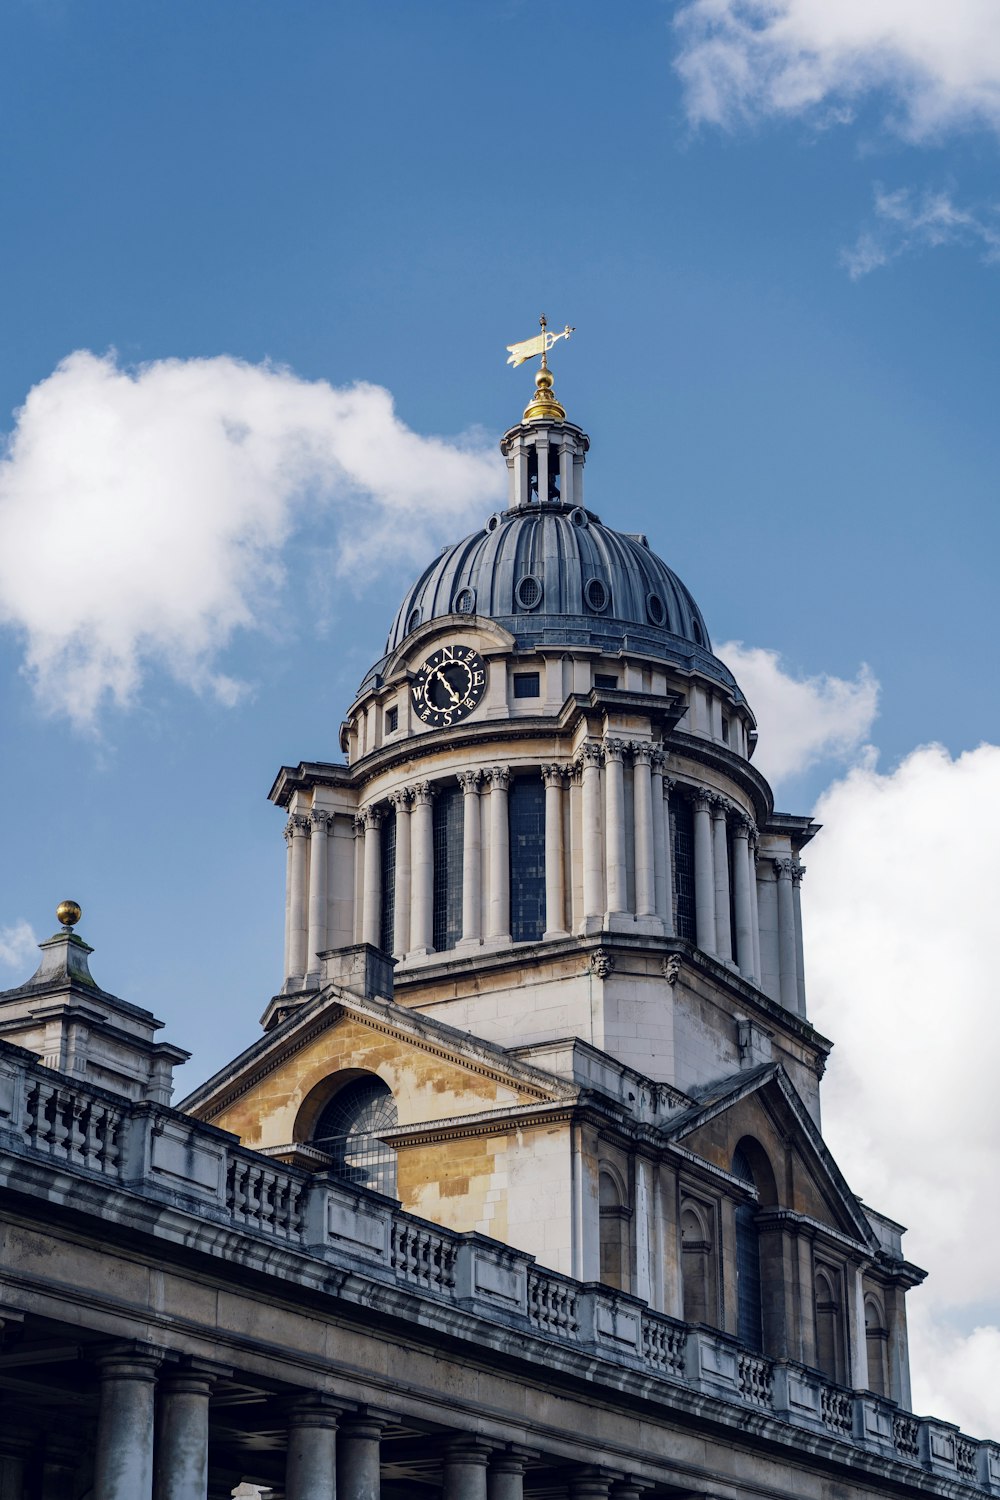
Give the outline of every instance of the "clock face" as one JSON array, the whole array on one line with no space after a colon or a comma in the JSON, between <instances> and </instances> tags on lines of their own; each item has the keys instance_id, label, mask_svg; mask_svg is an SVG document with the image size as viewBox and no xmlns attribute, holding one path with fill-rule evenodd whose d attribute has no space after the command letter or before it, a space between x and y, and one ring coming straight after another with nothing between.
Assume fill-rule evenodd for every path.
<instances>
[{"instance_id":1,"label":"clock face","mask_svg":"<svg viewBox=\"0 0 1000 1500\"><path fill-rule=\"evenodd\" d=\"M431 654L419 669L411 688L412 703L417 716L425 723L435 728L446 727L461 722L476 708L485 693L487 682L487 665L472 647L461 645L446 645Z\"/></svg>"}]
</instances>

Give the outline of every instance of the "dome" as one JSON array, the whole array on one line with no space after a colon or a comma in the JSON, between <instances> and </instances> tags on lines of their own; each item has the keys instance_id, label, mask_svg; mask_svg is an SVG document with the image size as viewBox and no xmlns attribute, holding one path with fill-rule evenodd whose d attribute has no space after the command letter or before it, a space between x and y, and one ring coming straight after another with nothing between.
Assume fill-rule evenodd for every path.
<instances>
[{"instance_id":1,"label":"dome","mask_svg":"<svg viewBox=\"0 0 1000 1500\"><path fill-rule=\"evenodd\" d=\"M491 618L511 633L522 650L547 646L589 646L614 652L625 648L701 670L734 688L730 673L712 654L706 625L698 606L681 580L649 547L645 536L614 531L589 510L552 501L512 509L493 515L484 528L443 550L421 575L403 599L387 638L386 653L391 653L415 630L440 617L475 615Z\"/></svg>"}]
</instances>

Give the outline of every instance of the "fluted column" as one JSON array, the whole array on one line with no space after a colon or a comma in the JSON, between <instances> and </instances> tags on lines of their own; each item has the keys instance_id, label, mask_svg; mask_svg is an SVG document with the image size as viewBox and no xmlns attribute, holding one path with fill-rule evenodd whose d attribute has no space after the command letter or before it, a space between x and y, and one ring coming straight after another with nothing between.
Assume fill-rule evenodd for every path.
<instances>
[{"instance_id":1,"label":"fluted column","mask_svg":"<svg viewBox=\"0 0 1000 1500\"><path fill-rule=\"evenodd\" d=\"M308 881L308 837L312 828L308 819L302 814L291 815L286 823L285 836L289 846L287 915L288 951L287 973L289 977L304 977L307 967L308 922L306 904L306 896Z\"/></svg>"},{"instance_id":2,"label":"fluted column","mask_svg":"<svg viewBox=\"0 0 1000 1500\"><path fill-rule=\"evenodd\" d=\"M715 885L713 861L712 826L709 793L698 789L693 798L694 846L694 872L697 944L702 950L712 955L716 952Z\"/></svg>"},{"instance_id":3,"label":"fluted column","mask_svg":"<svg viewBox=\"0 0 1000 1500\"><path fill-rule=\"evenodd\" d=\"M337 1427L340 1408L319 1394L305 1397L291 1404L288 1410L288 1424L284 1500L337 1500Z\"/></svg>"},{"instance_id":4,"label":"fluted column","mask_svg":"<svg viewBox=\"0 0 1000 1500\"><path fill-rule=\"evenodd\" d=\"M324 810L313 808L310 814L307 969L310 973L318 968L317 954L327 949L328 883L328 840L331 815Z\"/></svg>"},{"instance_id":5,"label":"fluted column","mask_svg":"<svg viewBox=\"0 0 1000 1500\"><path fill-rule=\"evenodd\" d=\"M525 1460L517 1454L507 1452L492 1455L487 1476L487 1492L488 1500L523 1500Z\"/></svg>"},{"instance_id":6,"label":"fluted column","mask_svg":"<svg viewBox=\"0 0 1000 1500\"><path fill-rule=\"evenodd\" d=\"M416 954L424 954L433 950L433 786L425 781L414 788L411 818L411 951Z\"/></svg>"},{"instance_id":7,"label":"fluted column","mask_svg":"<svg viewBox=\"0 0 1000 1500\"><path fill-rule=\"evenodd\" d=\"M393 793L391 798L396 818L396 839L394 893L393 953L401 958L409 951L410 943L411 889L411 819L410 807L412 794L409 788L403 788Z\"/></svg>"},{"instance_id":8,"label":"fluted column","mask_svg":"<svg viewBox=\"0 0 1000 1500\"><path fill-rule=\"evenodd\" d=\"M604 886L602 861L601 782L601 750L595 742L582 745L580 753L582 813L583 871L583 897L584 919L601 918L604 910Z\"/></svg>"},{"instance_id":9,"label":"fluted column","mask_svg":"<svg viewBox=\"0 0 1000 1500\"><path fill-rule=\"evenodd\" d=\"M380 1440L384 1423L374 1418L364 1417L341 1418L337 1448L337 1500L380 1500Z\"/></svg>"},{"instance_id":10,"label":"fluted column","mask_svg":"<svg viewBox=\"0 0 1000 1500\"><path fill-rule=\"evenodd\" d=\"M778 858L773 861L777 880L777 895L780 1003L794 1014L798 1009L796 962L796 941L792 877L793 863L790 858Z\"/></svg>"},{"instance_id":11,"label":"fluted column","mask_svg":"<svg viewBox=\"0 0 1000 1500\"><path fill-rule=\"evenodd\" d=\"M650 779L653 825L654 892L656 914L666 922L668 889L666 879L667 839L667 826L663 791L664 753L660 746L652 746L650 765Z\"/></svg>"},{"instance_id":12,"label":"fluted column","mask_svg":"<svg viewBox=\"0 0 1000 1500\"><path fill-rule=\"evenodd\" d=\"M737 963L742 975L751 980L754 976L754 957L750 884L751 859L749 851L750 821L742 814L738 814L733 826L733 899L736 925Z\"/></svg>"},{"instance_id":13,"label":"fluted column","mask_svg":"<svg viewBox=\"0 0 1000 1500\"><path fill-rule=\"evenodd\" d=\"M362 810L364 826L364 858L363 941L377 948L381 947L381 824L384 810L378 806L370 806Z\"/></svg>"},{"instance_id":14,"label":"fluted column","mask_svg":"<svg viewBox=\"0 0 1000 1500\"><path fill-rule=\"evenodd\" d=\"M490 938L495 939L509 938L511 929L510 920L510 868L508 802L509 772L505 767L494 766L490 770Z\"/></svg>"},{"instance_id":15,"label":"fluted column","mask_svg":"<svg viewBox=\"0 0 1000 1500\"><path fill-rule=\"evenodd\" d=\"M716 797L712 803L713 835L713 855L715 886L716 928L716 953L725 962L731 962L733 957L732 947L729 864L728 853L727 804L724 798Z\"/></svg>"},{"instance_id":16,"label":"fluted column","mask_svg":"<svg viewBox=\"0 0 1000 1500\"><path fill-rule=\"evenodd\" d=\"M603 743L605 762L606 866L607 890L607 913L609 917L627 912L627 885L624 786L624 741L609 736Z\"/></svg>"},{"instance_id":17,"label":"fluted column","mask_svg":"<svg viewBox=\"0 0 1000 1500\"><path fill-rule=\"evenodd\" d=\"M546 909L544 938L563 936L567 933L564 834L564 804L565 768L556 763L542 767L545 789L545 877Z\"/></svg>"},{"instance_id":18,"label":"fluted column","mask_svg":"<svg viewBox=\"0 0 1000 1500\"><path fill-rule=\"evenodd\" d=\"M487 1445L465 1436L453 1439L449 1442L444 1455L443 1472L442 1500L487 1500L487 1488L486 1467L489 1461L490 1449Z\"/></svg>"},{"instance_id":19,"label":"fluted column","mask_svg":"<svg viewBox=\"0 0 1000 1500\"><path fill-rule=\"evenodd\" d=\"M669 936L675 935L674 903L674 848L671 818L671 795L676 784L674 780L664 774L662 784L662 813L664 833L665 866L664 871L665 888L664 933Z\"/></svg>"},{"instance_id":20,"label":"fluted column","mask_svg":"<svg viewBox=\"0 0 1000 1500\"><path fill-rule=\"evenodd\" d=\"M154 1390L161 1357L157 1350L110 1349L97 1359L100 1379L100 1400L97 1426L94 1487L95 1500L152 1500L154 1425Z\"/></svg>"},{"instance_id":21,"label":"fluted column","mask_svg":"<svg viewBox=\"0 0 1000 1500\"><path fill-rule=\"evenodd\" d=\"M206 1500L208 1477L209 1402L215 1379L212 1374L195 1369L182 1369L165 1376L161 1382L156 1460L155 1500Z\"/></svg>"},{"instance_id":22,"label":"fluted column","mask_svg":"<svg viewBox=\"0 0 1000 1500\"><path fill-rule=\"evenodd\" d=\"M760 925L757 882L757 868L759 853L759 839L756 829L752 827L748 846L750 893L751 900L754 967L754 982L759 986L762 982L762 974L760 944Z\"/></svg>"},{"instance_id":23,"label":"fluted column","mask_svg":"<svg viewBox=\"0 0 1000 1500\"><path fill-rule=\"evenodd\" d=\"M805 992L804 956L801 903L801 883L807 868L795 860L793 864L792 875L794 915L795 928L797 1005L799 1013L805 1017L806 1011Z\"/></svg>"},{"instance_id":24,"label":"fluted column","mask_svg":"<svg viewBox=\"0 0 1000 1500\"><path fill-rule=\"evenodd\" d=\"M478 944L482 936L481 918L482 904L482 858L481 821L479 803L479 785L482 773L478 770L470 770L458 774L457 778L463 792L463 881L462 942Z\"/></svg>"},{"instance_id":25,"label":"fluted column","mask_svg":"<svg viewBox=\"0 0 1000 1500\"><path fill-rule=\"evenodd\" d=\"M637 917L652 917L657 913L656 889L654 809L651 766L653 747L649 742L640 741L632 743L635 864L635 909ZM662 794L660 801L662 825Z\"/></svg>"}]
</instances>

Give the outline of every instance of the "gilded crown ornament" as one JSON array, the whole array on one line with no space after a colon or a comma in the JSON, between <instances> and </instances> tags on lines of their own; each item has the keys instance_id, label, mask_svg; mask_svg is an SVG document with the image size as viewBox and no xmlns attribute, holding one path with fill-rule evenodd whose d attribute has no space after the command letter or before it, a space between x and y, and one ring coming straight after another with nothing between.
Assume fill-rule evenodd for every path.
<instances>
[{"instance_id":1,"label":"gilded crown ornament","mask_svg":"<svg viewBox=\"0 0 1000 1500\"><path fill-rule=\"evenodd\" d=\"M547 363L547 353L557 340L570 337L575 328L567 324L559 334L548 330L545 314L540 317L540 334L529 339L507 346L509 356L507 363L516 367L530 358L541 355L541 364L535 376L536 394L523 413L524 421L564 421L566 414L565 409L556 397L553 387L553 377Z\"/></svg>"}]
</instances>

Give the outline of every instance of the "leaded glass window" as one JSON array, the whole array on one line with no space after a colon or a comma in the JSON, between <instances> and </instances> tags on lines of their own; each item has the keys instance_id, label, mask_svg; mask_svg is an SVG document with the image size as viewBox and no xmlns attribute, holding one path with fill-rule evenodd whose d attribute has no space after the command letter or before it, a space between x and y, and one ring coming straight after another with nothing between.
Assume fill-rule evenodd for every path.
<instances>
[{"instance_id":1,"label":"leaded glass window","mask_svg":"<svg viewBox=\"0 0 1000 1500\"><path fill-rule=\"evenodd\" d=\"M396 1196L396 1152L380 1138L380 1133L398 1125L397 1108L390 1090L380 1078L370 1075L349 1082L338 1091L321 1112L314 1130L312 1144L332 1157L332 1174L343 1180L392 1196Z\"/></svg>"},{"instance_id":2,"label":"leaded glass window","mask_svg":"<svg viewBox=\"0 0 1000 1500\"><path fill-rule=\"evenodd\" d=\"M433 940L435 951L453 949L462 936L463 839L463 795L460 786L442 788L433 804Z\"/></svg>"},{"instance_id":3,"label":"leaded glass window","mask_svg":"<svg viewBox=\"0 0 1000 1500\"><path fill-rule=\"evenodd\" d=\"M736 1241L737 1314L737 1333L740 1340L749 1347L759 1352L763 1351L763 1329L759 1241L754 1206L750 1204L738 1204L735 1215ZM754 1186L754 1175L747 1156L738 1146L733 1156L732 1173L742 1181Z\"/></svg>"},{"instance_id":4,"label":"leaded glass window","mask_svg":"<svg viewBox=\"0 0 1000 1500\"><path fill-rule=\"evenodd\" d=\"M695 913L693 809L689 801L680 795L671 798L671 820L673 827L673 848L674 910L675 932L680 937L696 941Z\"/></svg>"},{"instance_id":5,"label":"leaded glass window","mask_svg":"<svg viewBox=\"0 0 1000 1500\"><path fill-rule=\"evenodd\" d=\"M384 953L392 954L393 949L395 898L396 833L397 829L395 808L389 808L383 818L380 830L381 849L380 947Z\"/></svg>"},{"instance_id":6,"label":"leaded glass window","mask_svg":"<svg viewBox=\"0 0 1000 1500\"><path fill-rule=\"evenodd\" d=\"M516 942L539 940L545 931L545 789L540 777L518 778L511 783L509 795L511 926L512 939Z\"/></svg>"}]
</instances>

